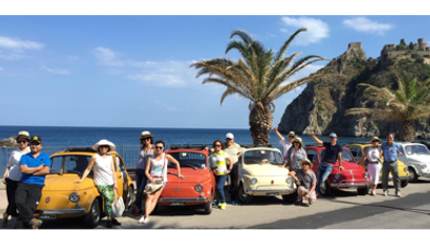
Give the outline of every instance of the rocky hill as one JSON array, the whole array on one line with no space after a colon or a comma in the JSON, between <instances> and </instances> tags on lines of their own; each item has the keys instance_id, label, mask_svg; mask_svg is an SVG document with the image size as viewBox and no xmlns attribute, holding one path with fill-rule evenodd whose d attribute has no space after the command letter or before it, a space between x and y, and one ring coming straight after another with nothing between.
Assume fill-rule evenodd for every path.
<instances>
[{"instance_id":1,"label":"rocky hill","mask_svg":"<svg viewBox=\"0 0 430 246\"><path fill-rule=\"evenodd\" d=\"M323 68L316 72L321 76L318 80L308 84L304 91L286 108L278 128L284 132L292 130L301 133L308 133L312 131L321 134L327 134L332 131L336 132L342 136L360 136L383 135L390 131L396 131L397 125L373 121L364 117L346 116L345 113L348 109L365 105L372 105L372 101L366 101L363 96L363 90L356 85L360 83L367 83L383 87L388 87L395 89L396 84L395 73L400 75L403 79L409 80L415 78L421 81L428 79L430 75L430 49L422 39L418 39L417 43L408 44L402 39L398 45L391 44L383 47L380 57L373 59L367 57L360 43L350 43L346 51L338 57L333 59ZM430 119L416 122L417 136L430 137Z\"/></svg>"}]
</instances>

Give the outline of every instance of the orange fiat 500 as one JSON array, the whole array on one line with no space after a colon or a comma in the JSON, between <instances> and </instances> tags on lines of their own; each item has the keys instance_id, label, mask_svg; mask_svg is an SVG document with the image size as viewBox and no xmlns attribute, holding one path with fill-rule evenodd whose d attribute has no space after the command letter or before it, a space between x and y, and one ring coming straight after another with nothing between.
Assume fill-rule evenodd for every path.
<instances>
[{"instance_id":1,"label":"orange fiat 500","mask_svg":"<svg viewBox=\"0 0 430 246\"><path fill-rule=\"evenodd\" d=\"M84 223L91 227L97 226L100 220L105 214L103 202L99 193L92 179L92 173L81 183L77 183L88 164L89 161L96 152L90 148L70 148L63 151L54 153L51 157L52 163L50 168L51 172L46 177L45 185L42 191L42 195L37 208L36 212L42 220L47 220L67 218L81 218ZM134 186L131 179L126 170L125 164L122 158L116 153L113 156L116 168L115 173L119 190L119 196L122 196L126 205L130 205L134 199Z\"/></svg>"},{"instance_id":2,"label":"orange fiat 500","mask_svg":"<svg viewBox=\"0 0 430 246\"><path fill-rule=\"evenodd\" d=\"M211 205L214 199L215 193L215 179L208 163L208 150L204 148L204 146L195 147L191 146L173 146L167 152L180 162L181 172L184 176L184 179L180 179L176 176L177 172L173 166L168 168L168 182L161 195L157 206L192 206L203 210L204 214L210 214L212 210Z\"/></svg>"}]
</instances>

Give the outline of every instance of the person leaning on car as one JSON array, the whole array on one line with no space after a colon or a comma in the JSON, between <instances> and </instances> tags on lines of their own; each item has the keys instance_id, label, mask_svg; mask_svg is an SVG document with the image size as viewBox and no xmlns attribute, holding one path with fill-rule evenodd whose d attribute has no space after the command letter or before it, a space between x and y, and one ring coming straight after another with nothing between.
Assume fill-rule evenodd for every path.
<instances>
[{"instance_id":1,"label":"person leaning on car","mask_svg":"<svg viewBox=\"0 0 430 246\"><path fill-rule=\"evenodd\" d=\"M32 217L41 196L41 192L45 182L45 175L49 173L49 166L52 164L48 154L42 152L42 139L38 136L32 136L30 139L30 148L31 152L22 156L20 160L20 170L22 174L22 177L16 192L16 203L19 215L19 219L25 228L30 228L37 229L41 224L41 220Z\"/></svg>"},{"instance_id":2,"label":"person leaning on car","mask_svg":"<svg viewBox=\"0 0 430 246\"><path fill-rule=\"evenodd\" d=\"M339 168L343 171L342 160L342 148L337 142L337 133L330 133L329 137L331 142L324 142L320 139L314 134L310 135L316 143L320 146L324 146L325 148L323 158L319 166L318 175L318 182L317 189L319 193L321 193L321 189L325 189L325 182L331 173L333 169L333 165L337 162L339 163Z\"/></svg>"}]
</instances>

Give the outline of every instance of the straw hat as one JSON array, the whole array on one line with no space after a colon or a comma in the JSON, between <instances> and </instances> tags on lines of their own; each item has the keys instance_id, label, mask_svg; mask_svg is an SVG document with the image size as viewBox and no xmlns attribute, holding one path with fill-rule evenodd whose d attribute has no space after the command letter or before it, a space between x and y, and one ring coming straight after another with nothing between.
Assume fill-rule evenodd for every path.
<instances>
[{"instance_id":1,"label":"straw hat","mask_svg":"<svg viewBox=\"0 0 430 246\"><path fill-rule=\"evenodd\" d=\"M306 158L301 161L302 164L306 163L310 165L312 168L313 164L308 158Z\"/></svg>"},{"instance_id":2,"label":"straw hat","mask_svg":"<svg viewBox=\"0 0 430 246\"><path fill-rule=\"evenodd\" d=\"M371 139L370 143L371 142L372 143L376 141L380 143L381 141L379 137L375 136Z\"/></svg>"},{"instance_id":3,"label":"straw hat","mask_svg":"<svg viewBox=\"0 0 430 246\"><path fill-rule=\"evenodd\" d=\"M298 137L295 137L292 141L291 143L293 144L297 142L298 143L302 146L303 146L303 143L302 138Z\"/></svg>"},{"instance_id":4,"label":"straw hat","mask_svg":"<svg viewBox=\"0 0 430 246\"><path fill-rule=\"evenodd\" d=\"M108 146L112 149L110 150L115 150L116 148L115 144L105 139L102 139L92 146L92 148L96 150L101 146Z\"/></svg>"}]
</instances>

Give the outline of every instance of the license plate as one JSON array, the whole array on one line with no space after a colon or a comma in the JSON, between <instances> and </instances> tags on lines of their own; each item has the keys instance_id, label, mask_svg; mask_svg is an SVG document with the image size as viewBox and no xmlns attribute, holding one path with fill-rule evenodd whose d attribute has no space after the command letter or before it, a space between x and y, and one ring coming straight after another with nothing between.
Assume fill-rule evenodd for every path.
<instances>
[{"instance_id":1,"label":"license plate","mask_svg":"<svg viewBox=\"0 0 430 246\"><path fill-rule=\"evenodd\" d=\"M172 203L169 205L174 206L183 206L184 204L185 203L175 202L177 203Z\"/></svg>"},{"instance_id":2,"label":"license plate","mask_svg":"<svg viewBox=\"0 0 430 246\"><path fill-rule=\"evenodd\" d=\"M280 194L277 192L269 192L271 193L266 193L267 196L276 196Z\"/></svg>"}]
</instances>

